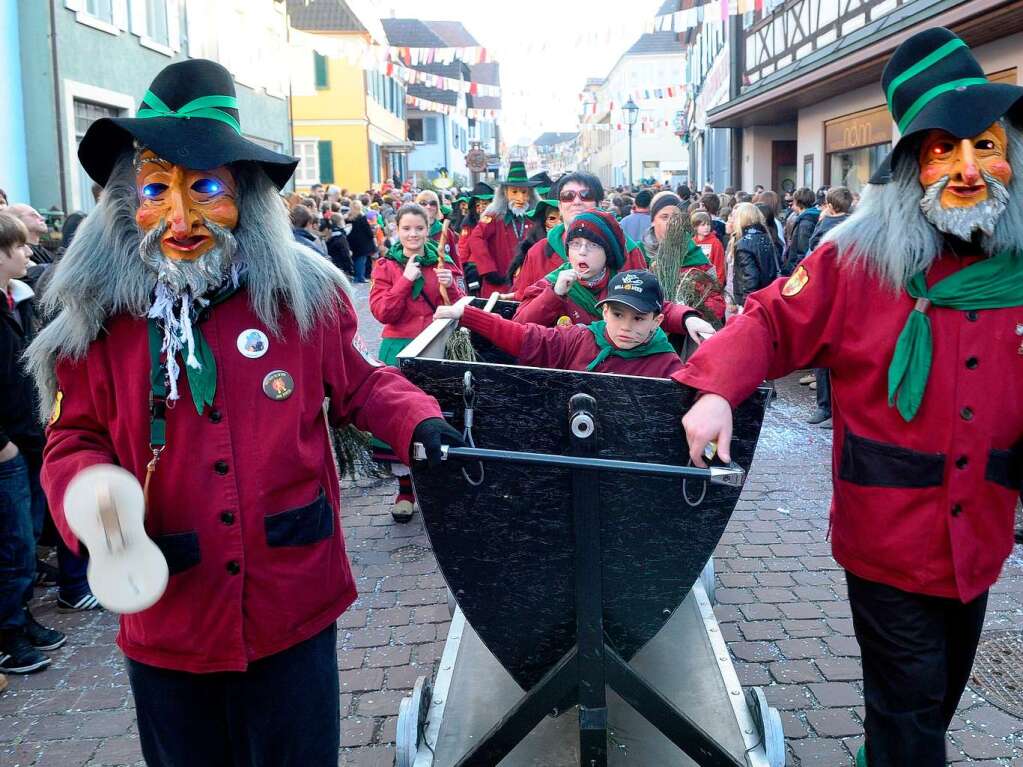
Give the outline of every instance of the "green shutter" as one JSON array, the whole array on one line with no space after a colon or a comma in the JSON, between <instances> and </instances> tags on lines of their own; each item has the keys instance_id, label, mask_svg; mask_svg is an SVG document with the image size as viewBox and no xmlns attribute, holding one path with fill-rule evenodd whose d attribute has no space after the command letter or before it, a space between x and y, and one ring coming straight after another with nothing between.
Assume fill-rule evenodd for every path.
<instances>
[{"instance_id":1,"label":"green shutter","mask_svg":"<svg viewBox=\"0 0 1023 767\"><path fill-rule=\"evenodd\" d=\"M315 87L318 89L325 89L329 87L328 68L328 58L318 53L314 52Z\"/></svg>"},{"instance_id":2,"label":"green shutter","mask_svg":"<svg viewBox=\"0 0 1023 767\"><path fill-rule=\"evenodd\" d=\"M332 149L332 141L318 141L319 181L325 184L329 184L334 182L334 175Z\"/></svg>"}]
</instances>

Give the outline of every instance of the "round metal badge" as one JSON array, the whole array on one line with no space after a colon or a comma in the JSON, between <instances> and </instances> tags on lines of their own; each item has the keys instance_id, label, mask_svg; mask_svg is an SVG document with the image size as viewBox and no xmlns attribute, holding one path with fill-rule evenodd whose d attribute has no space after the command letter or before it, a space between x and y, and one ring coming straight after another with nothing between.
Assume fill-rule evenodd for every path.
<instances>
[{"instance_id":1,"label":"round metal badge","mask_svg":"<svg viewBox=\"0 0 1023 767\"><path fill-rule=\"evenodd\" d=\"M265 355L268 350L269 342L267 335L262 331L258 329L246 329L239 334L236 344L239 352L245 357L251 359L257 359Z\"/></svg>"},{"instance_id":2,"label":"round metal badge","mask_svg":"<svg viewBox=\"0 0 1023 767\"><path fill-rule=\"evenodd\" d=\"M294 390L294 382L292 376L287 372L283 370L276 370L269 373L264 377L262 385L263 390L267 397L275 401L281 401L290 397Z\"/></svg>"}]
</instances>

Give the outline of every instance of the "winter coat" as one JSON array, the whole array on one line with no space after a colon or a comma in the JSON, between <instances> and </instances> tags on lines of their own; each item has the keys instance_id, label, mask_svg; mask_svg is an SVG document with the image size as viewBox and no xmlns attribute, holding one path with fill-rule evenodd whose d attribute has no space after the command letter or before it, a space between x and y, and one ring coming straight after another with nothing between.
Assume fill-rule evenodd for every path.
<instances>
[{"instance_id":1,"label":"winter coat","mask_svg":"<svg viewBox=\"0 0 1023 767\"><path fill-rule=\"evenodd\" d=\"M745 229L741 238L737 241L734 254L733 281L730 289L736 305L742 306L747 295L767 285L779 275L778 255L773 242L763 225L753 224Z\"/></svg>"},{"instance_id":2,"label":"winter coat","mask_svg":"<svg viewBox=\"0 0 1023 767\"><path fill-rule=\"evenodd\" d=\"M361 215L352 220L352 225L347 237L352 255L356 257L374 255L377 251L377 243L372 229L365 215Z\"/></svg>"},{"instance_id":3,"label":"winter coat","mask_svg":"<svg viewBox=\"0 0 1023 767\"><path fill-rule=\"evenodd\" d=\"M34 385L24 366L22 355L34 336L35 328L35 317L33 301L33 291L24 283L18 280L10 280L10 291L16 303L13 311L9 308L7 296L0 291L0 451L12 440L27 457L38 459L41 455L44 442L43 431L39 424L37 400Z\"/></svg>"},{"instance_id":4,"label":"winter coat","mask_svg":"<svg viewBox=\"0 0 1023 767\"><path fill-rule=\"evenodd\" d=\"M824 236L830 231L849 218L849 214L842 214L838 216L821 216L811 236L809 245L811 252L819 246Z\"/></svg>"},{"instance_id":5,"label":"winter coat","mask_svg":"<svg viewBox=\"0 0 1023 767\"><path fill-rule=\"evenodd\" d=\"M341 270L350 275L354 272L352 260L352 255L346 234L343 228L333 228L326 242L327 253L331 261Z\"/></svg>"}]
</instances>

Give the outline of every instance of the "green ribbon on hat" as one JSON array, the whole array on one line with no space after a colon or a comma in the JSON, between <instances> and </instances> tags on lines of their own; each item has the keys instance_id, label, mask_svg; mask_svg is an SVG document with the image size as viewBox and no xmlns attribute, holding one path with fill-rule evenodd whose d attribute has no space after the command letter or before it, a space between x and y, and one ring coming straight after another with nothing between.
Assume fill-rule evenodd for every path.
<instances>
[{"instance_id":1,"label":"green ribbon on hat","mask_svg":"<svg viewBox=\"0 0 1023 767\"><path fill-rule=\"evenodd\" d=\"M926 311L930 305L966 311L973 310L1014 307L1023 305L1023 254L1012 251L1004 251L958 270L928 288L923 271L915 275L906 286L907 293L918 300L899 336L888 371L888 403L896 406L903 419L908 422L915 417L922 402L930 372L933 350L931 323Z\"/></svg>"},{"instance_id":2,"label":"green ribbon on hat","mask_svg":"<svg viewBox=\"0 0 1023 767\"><path fill-rule=\"evenodd\" d=\"M194 117L217 120L226 124L241 136L241 127L237 119L222 110L226 108L238 109L237 98L232 96L216 95L203 96L186 103L176 110L172 109L151 91L147 91L143 99L145 106L137 112L136 117L144 119L165 117L189 119Z\"/></svg>"}]
</instances>

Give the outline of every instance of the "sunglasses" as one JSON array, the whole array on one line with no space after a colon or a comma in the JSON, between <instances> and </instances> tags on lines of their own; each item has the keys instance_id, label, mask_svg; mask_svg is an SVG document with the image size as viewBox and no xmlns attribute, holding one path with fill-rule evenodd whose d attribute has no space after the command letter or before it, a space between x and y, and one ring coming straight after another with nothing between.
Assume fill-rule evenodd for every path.
<instances>
[{"instance_id":1,"label":"sunglasses","mask_svg":"<svg viewBox=\"0 0 1023 767\"><path fill-rule=\"evenodd\" d=\"M421 206L438 207L438 203L433 201L424 200L419 203Z\"/></svg>"},{"instance_id":2,"label":"sunglasses","mask_svg":"<svg viewBox=\"0 0 1023 767\"><path fill-rule=\"evenodd\" d=\"M585 202L591 202L595 200L595 196L592 191L587 189L580 191L562 191L559 195L559 201L563 203L570 203L577 200Z\"/></svg>"}]
</instances>

